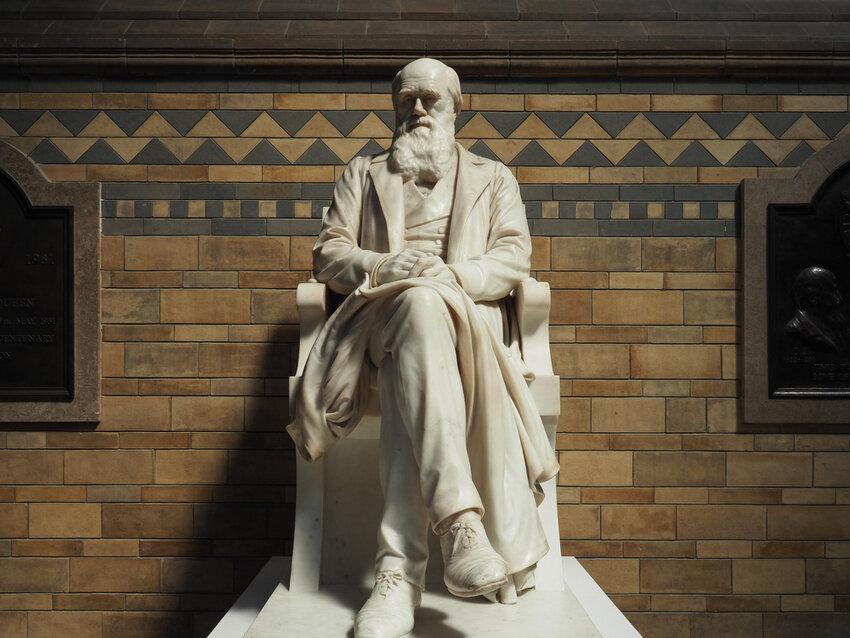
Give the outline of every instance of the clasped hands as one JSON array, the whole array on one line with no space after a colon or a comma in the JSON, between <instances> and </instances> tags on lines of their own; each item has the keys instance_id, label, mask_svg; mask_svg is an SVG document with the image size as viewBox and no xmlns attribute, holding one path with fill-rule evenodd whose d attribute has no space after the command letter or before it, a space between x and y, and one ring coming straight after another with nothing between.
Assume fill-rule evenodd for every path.
<instances>
[{"instance_id":1,"label":"clasped hands","mask_svg":"<svg viewBox=\"0 0 850 638\"><path fill-rule=\"evenodd\" d=\"M382 259L375 268L373 278L375 285L380 285L409 278L430 277L449 282L456 281L454 274L451 270L439 256L428 252L416 249L405 249L398 253L390 255Z\"/></svg>"}]
</instances>

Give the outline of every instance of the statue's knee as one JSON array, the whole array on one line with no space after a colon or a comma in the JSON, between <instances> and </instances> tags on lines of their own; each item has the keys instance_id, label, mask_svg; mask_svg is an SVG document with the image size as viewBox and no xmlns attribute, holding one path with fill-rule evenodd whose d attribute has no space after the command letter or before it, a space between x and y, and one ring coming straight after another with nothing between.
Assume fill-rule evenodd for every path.
<instances>
[{"instance_id":1,"label":"statue's knee","mask_svg":"<svg viewBox=\"0 0 850 638\"><path fill-rule=\"evenodd\" d=\"M430 288L423 286L414 286L400 293L396 301L397 305L397 316L409 329L420 330L426 335L433 334L449 321L449 316L443 298Z\"/></svg>"}]
</instances>

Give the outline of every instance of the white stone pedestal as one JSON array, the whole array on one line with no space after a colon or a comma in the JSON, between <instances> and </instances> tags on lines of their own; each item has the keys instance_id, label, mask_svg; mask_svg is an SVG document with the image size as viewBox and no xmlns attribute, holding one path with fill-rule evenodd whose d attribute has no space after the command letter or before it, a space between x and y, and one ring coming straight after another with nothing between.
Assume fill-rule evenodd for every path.
<instances>
[{"instance_id":1,"label":"white stone pedestal","mask_svg":"<svg viewBox=\"0 0 850 638\"><path fill-rule=\"evenodd\" d=\"M522 595L516 605L495 605L483 599L459 599L433 586L423 595L422 604L416 613L413 638L497 638L501 637L546 638L640 638L640 635L574 558L566 556L563 561L565 587L563 591L533 590ZM324 586L320 593L294 594L288 590L289 558L274 557L207 638L351 638L354 616L370 593L365 586Z\"/></svg>"}]
</instances>

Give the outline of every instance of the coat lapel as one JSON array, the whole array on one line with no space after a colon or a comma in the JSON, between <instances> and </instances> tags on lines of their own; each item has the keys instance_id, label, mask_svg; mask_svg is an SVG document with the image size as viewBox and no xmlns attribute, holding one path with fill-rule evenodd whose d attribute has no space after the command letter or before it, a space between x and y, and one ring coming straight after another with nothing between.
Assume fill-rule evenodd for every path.
<instances>
[{"instance_id":1,"label":"coat lapel","mask_svg":"<svg viewBox=\"0 0 850 638\"><path fill-rule=\"evenodd\" d=\"M403 185L401 175L390 171L388 165L388 153L383 153L375 157L370 166L369 171L380 205L385 221L390 252L398 252L403 249L404 235L404 218Z\"/></svg>"},{"instance_id":2,"label":"coat lapel","mask_svg":"<svg viewBox=\"0 0 850 638\"><path fill-rule=\"evenodd\" d=\"M458 155L457 177L447 252L447 262L455 262L460 247L465 244L462 237L464 227L474 204L491 180L491 172L487 169L486 164L460 146L456 144Z\"/></svg>"}]
</instances>

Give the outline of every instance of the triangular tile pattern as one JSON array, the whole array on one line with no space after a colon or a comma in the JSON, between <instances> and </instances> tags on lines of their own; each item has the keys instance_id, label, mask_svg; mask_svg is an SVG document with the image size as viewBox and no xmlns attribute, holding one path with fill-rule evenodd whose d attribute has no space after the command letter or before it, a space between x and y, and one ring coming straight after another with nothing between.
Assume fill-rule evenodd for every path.
<instances>
[{"instance_id":1,"label":"triangular tile pattern","mask_svg":"<svg viewBox=\"0 0 850 638\"><path fill-rule=\"evenodd\" d=\"M206 139L197 150L184 161L185 164L194 165L230 165L235 164L233 160L217 143L210 139Z\"/></svg>"},{"instance_id":2,"label":"triangular tile pattern","mask_svg":"<svg viewBox=\"0 0 850 638\"><path fill-rule=\"evenodd\" d=\"M536 114L556 136L561 137L582 117L583 112L536 112Z\"/></svg>"},{"instance_id":3,"label":"triangular tile pattern","mask_svg":"<svg viewBox=\"0 0 850 638\"><path fill-rule=\"evenodd\" d=\"M247 128L256 121L263 111L257 110L216 110L212 113L236 136L242 135Z\"/></svg>"},{"instance_id":4,"label":"triangular tile pattern","mask_svg":"<svg viewBox=\"0 0 850 638\"><path fill-rule=\"evenodd\" d=\"M280 152L284 155L289 162L294 163L312 144L316 140L307 138L289 138L285 139L270 139L269 142Z\"/></svg>"},{"instance_id":5,"label":"triangular tile pattern","mask_svg":"<svg viewBox=\"0 0 850 638\"><path fill-rule=\"evenodd\" d=\"M248 137L257 137L276 138L289 137L289 135L276 120L271 117L268 112L262 112L240 135Z\"/></svg>"},{"instance_id":6,"label":"triangular tile pattern","mask_svg":"<svg viewBox=\"0 0 850 638\"><path fill-rule=\"evenodd\" d=\"M351 137L371 138L386 137L392 137L393 130L374 112L367 115L350 133Z\"/></svg>"},{"instance_id":7,"label":"triangular tile pattern","mask_svg":"<svg viewBox=\"0 0 850 638\"><path fill-rule=\"evenodd\" d=\"M476 113L466 124L466 125L457 132L457 137L467 139L499 139L503 137L496 128L487 120L480 113Z\"/></svg>"},{"instance_id":8,"label":"triangular tile pattern","mask_svg":"<svg viewBox=\"0 0 850 638\"><path fill-rule=\"evenodd\" d=\"M54 143L47 139L41 141L29 155L30 159L38 163L47 164L66 164L71 163L69 159Z\"/></svg>"},{"instance_id":9,"label":"triangular tile pattern","mask_svg":"<svg viewBox=\"0 0 850 638\"><path fill-rule=\"evenodd\" d=\"M239 165L287 165L291 163L267 140L262 140L248 153L239 161Z\"/></svg>"},{"instance_id":10,"label":"triangular tile pattern","mask_svg":"<svg viewBox=\"0 0 850 638\"><path fill-rule=\"evenodd\" d=\"M704 145L695 141L690 144L670 165L675 166L716 167L721 165L717 158L708 151Z\"/></svg>"},{"instance_id":11,"label":"triangular tile pattern","mask_svg":"<svg viewBox=\"0 0 850 638\"><path fill-rule=\"evenodd\" d=\"M23 109L21 110L0 110L0 117L13 128L17 134L22 135L37 121L44 111L38 110Z\"/></svg>"},{"instance_id":12,"label":"triangular tile pattern","mask_svg":"<svg viewBox=\"0 0 850 638\"><path fill-rule=\"evenodd\" d=\"M698 116L712 128L720 138L725 139L740 125L747 115L746 113L736 112L701 112Z\"/></svg>"},{"instance_id":13,"label":"triangular tile pattern","mask_svg":"<svg viewBox=\"0 0 850 638\"><path fill-rule=\"evenodd\" d=\"M233 135L232 131L220 120L211 112L207 112L186 134L186 136L193 137L228 137Z\"/></svg>"},{"instance_id":14,"label":"triangular tile pattern","mask_svg":"<svg viewBox=\"0 0 850 638\"><path fill-rule=\"evenodd\" d=\"M385 150L374 140L369 140L364 147L360 149L356 155L359 156L366 156L378 154Z\"/></svg>"},{"instance_id":15,"label":"triangular tile pattern","mask_svg":"<svg viewBox=\"0 0 850 638\"><path fill-rule=\"evenodd\" d=\"M784 167L794 167L802 165L816 150L806 142L800 142L796 148L785 158L781 164Z\"/></svg>"},{"instance_id":16,"label":"triangular tile pattern","mask_svg":"<svg viewBox=\"0 0 850 638\"><path fill-rule=\"evenodd\" d=\"M666 166L666 163L649 147L645 141L641 140L616 164L619 166Z\"/></svg>"},{"instance_id":17,"label":"triangular tile pattern","mask_svg":"<svg viewBox=\"0 0 850 638\"><path fill-rule=\"evenodd\" d=\"M207 115L208 111L202 110L160 110L159 113L181 136L185 136L194 127Z\"/></svg>"},{"instance_id":18,"label":"triangular tile pattern","mask_svg":"<svg viewBox=\"0 0 850 638\"><path fill-rule=\"evenodd\" d=\"M174 138L164 137L159 140L182 164L206 141L202 138L195 138L185 137Z\"/></svg>"},{"instance_id":19,"label":"triangular tile pattern","mask_svg":"<svg viewBox=\"0 0 850 638\"><path fill-rule=\"evenodd\" d=\"M103 142L97 138L75 137L54 137L50 139L59 149L62 153L66 155L71 162L77 162L79 158L97 142ZM88 162L92 164L97 162Z\"/></svg>"},{"instance_id":20,"label":"triangular tile pattern","mask_svg":"<svg viewBox=\"0 0 850 638\"><path fill-rule=\"evenodd\" d=\"M670 138L678 131L691 116L691 113L679 112L649 112L643 114L656 128L662 132L665 137Z\"/></svg>"},{"instance_id":21,"label":"triangular tile pattern","mask_svg":"<svg viewBox=\"0 0 850 638\"><path fill-rule=\"evenodd\" d=\"M126 162L130 162L151 140L148 138L126 137L118 138L105 138L105 142Z\"/></svg>"},{"instance_id":22,"label":"triangular tile pattern","mask_svg":"<svg viewBox=\"0 0 850 638\"><path fill-rule=\"evenodd\" d=\"M632 119L626 127L624 127L616 137L619 139L636 139L640 140L655 139L665 139L665 135L640 112Z\"/></svg>"},{"instance_id":23,"label":"triangular tile pattern","mask_svg":"<svg viewBox=\"0 0 850 638\"><path fill-rule=\"evenodd\" d=\"M800 113L770 112L757 112L752 114L771 134L774 138L780 138L791 125L799 119Z\"/></svg>"},{"instance_id":24,"label":"triangular tile pattern","mask_svg":"<svg viewBox=\"0 0 850 638\"><path fill-rule=\"evenodd\" d=\"M330 149L322 140L316 140L294 163L300 165L339 165L343 163Z\"/></svg>"},{"instance_id":25,"label":"triangular tile pattern","mask_svg":"<svg viewBox=\"0 0 850 638\"><path fill-rule=\"evenodd\" d=\"M521 152L526 145L528 141L520 140L499 140L495 139L491 140L482 140L503 163L508 164Z\"/></svg>"},{"instance_id":26,"label":"triangular tile pattern","mask_svg":"<svg viewBox=\"0 0 850 638\"><path fill-rule=\"evenodd\" d=\"M666 139L654 139L646 140L647 145L668 165L677 159L692 143L687 140L670 140Z\"/></svg>"},{"instance_id":27,"label":"triangular tile pattern","mask_svg":"<svg viewBox=\"0 0 850 638\"><path fill-rule=\"evenodd\" d=\"M79 135L91 137L122 137L126 135L125 130L121 127L105 112L100 112L80 131Z\"/></svg>"},{"instance_id":28,"label":"triangular tile pattern","mask_svg":"<svg viewBox=\"0 0 850 638\"><path fill-rule=\"evenodd\" d=\"M255 138L230 137L226 138L214 138L214 140L234 162L239 163L263 141L265 141Z\"/></svg>"},{"instance_id":29,"label":"triangular tile pattern","mask_svg":"<svg viewBox=\"0 0 850 638\"><path fill-rule=\"evenodd\" d=\"M564 163L583 143L579 140L543 139L539 141L540 146L560 165Z\"/></svg>"},{"instance_id":30,"label":"triangular tile pattern","mask_svg":"<svg viewBox=\"0 0 850 638\"><path fill-rule=\"evenodd\" d=\"M138 128L147 120L150 115L149 111L139 110L108 110L104 113L127 135L133 135Z\"/></svg>"},{"instance_id":31,"label":"triangular tile pattern","mask_svg":"<svg viewBox=\"0 0 850 638\"><path fill-rule=\"evenodd\" d=\"M315 115L315 111L296 110L288 111L267 111L268 115L291 136L299 130Z\"/></svg>"},{"instance_id":32,"label":"triangular tile pattern","mask_svg":"<svg viewBox=\"0 0 850 638\"><path fill-rule=\"evenodd\" d=\"M717 139L720 137L715 130L704 121L698 114L695 113L690 115L686 121L671 137L675 139Z\"/></svg>"},{"instance_id":33,"label":"triangular tile pattern","mask_svg":"<svg viewBox=\"0 0 850 638\"><path fill-rule=\"evenodd\" d=\"M499 159L486 144L482 140L478 140L467 149L475 154L488 159L496 161L499 161Z\"/></svg>"},{"instance_id":34,"label":"triangular tile pattern","mask_svg":"<svg viewBox=\"0 0 850 638\"><path fill-rule=\"evenodd\" d=\"M365 144L367 140L355 138L351 139L345 138L328 138L323 141L334 154L340 159L343 164L347 164L354 156L358 154L360 150Z\"/></svg>"},{"instance_id":35,"label":"triangular tile pattern","mask_svg":"<svg viewBox=\"0 0 850 638\"><path fill-rule=\"evenodd\" d=\"M90 148L77 159L77 163L86 164L124 164L125 160L111 147L102 139L98 139Z\"/></svg>"},{"instance_id":36,"label":"triangular tile pattern","mask_svg":"<svg viewBox=\"0 0 850 638\"><path fill-rule=\"evenodd\" d=\"M570 139L580 139L582 140L610 138L612 136L587 113L585 113L560 137Z\"/></svg>"},{"instance_id":37,"label":"triangular tile pattern","mask_svg":"<svg viewBox=\"0 0 850 638\"><path fill-rule=\"evenodd\" d=\"M44 113L26 130L25 135L30 136L46 137L55 136L71 136L70 131L63 125L56 118L50 111Z\"/></svg>"},{"instance_id":38,"label":"triangular tile pattern","mask_svg":"<svg viewBox=\"0 0 850 638\"><path fill-rule=\"evenodd\" d=\"M566 166L589 166L596 167L600 166L605 167L613 166L613 163L594 146L590 141L585 141L579 148L564 164Z\"/></svg>"},{"instance_id":39,"label":"triangular tile pattern","mask_svg":"<svg viewBox=\"0 0 850 638\"><path fill-rule=\"evenodd\" d=\"M374 111L373 114L381 121L387 126L390 131L394 131L396 127L395 120L395 115L394 111Z\"/></svg>"},{"instance_id":40,"label":"triangular tile pattern","mask_svg":"<svg viewBox=\"0 0 850 638\"><path fill-rule=\"evenodd\" d=\"M71 134L75 136L79 134L82 130L99 112L95 110L60 110L51 111L56 118L69 130Z\"/></svg>"},{"instance_id":41,"label":"triangular tile pattern","mask_svg":"<svg viewBox=\"0 0 850 638\"><path fill-rule=\"evenodd\" d=\"M540 139L549 139L558 137L544 122L537 117L537 115L532 113L516 128L512 132L509 137L513 138Z\"/></svg>"},{"instance_id":42,"label":"triangular tile pattern","mask_svg":"<svg viewBox=\"0 0 850 638\"><path fill-rule=\"evenodd\" d=\"M594 140L590 143L597 148L613 165L617 165L626 155L630 151L637 145L637 140Z\"/></svg>"},{"instance_id":43,"label":"triangular tile pattern","mask_svg":"<svg viewBox=\"0 0 850 638\"><path fill-rule=\"evenodd\" d=\"M753 142L776 166L780 165L788 155L798 146L798 142L794 140L756 140Z\"/></svg>"},{"instance_id":44,"label":"triangular tile pattern","mask_svg":"<svg viewBox=\"0 0 850 638\"><path fill-rule=\"evenodd\" d=\"M135 164L172 165L180 164L180 162L174 154L164 146L162 142L157 139L152 139L133 159L130 163Z\"/></svg>"},{"instance_id":45,"label":"triangular tile pattern","mask_svg":"<svg viewBox=\"0 0 850 638\"><path fill-rule=\"evenodd\" d=\"M526 145L524 149L513 158L510 164L516 166L558 166L558 164L540 145L537 141L532 141Z\"/></svg>"},{"instance_id":46,"label":"triangular tile pattern","mask_svg":"<svg viewBox=\"0 0 850 638\"><path fill-rule=\"evenodd\" d=\"M729 166L764 167L775 166L768 156L750 140L724 165Z\"/></svg>"},{"instance_id":47,"label":"triangular tile pattern","mask_svg":"<svg viewBox=\"0 0 850 638\"><path fill-rule=\"evenodd\" d=\"M134 136L143 137L181 137L181 134L157 112L153 112L133 133Z\"/></svg>"},{"instance_id":48,"label":"triangular tile pattern","mask_svg":"<svg viewBox=\"0 0 850 638\"><path fill-rule=\"evenodd\" d=\"M828 137L833 139L841 133L844 128L850 124L850 113L843 112L841 113L810 113L809 117Z\"/></svg>"},{"instance_id":49,"label":"triangular tile pattern","mask_svg":"<svg viewBox=\"0 0 850 638\"><path fill-rule=\"evenodd\" d=\"M595 112L589 114L611 137L615 137L637 116L637 112Z\"/></svg>"},{"instance_id":50,"label":"triangular tile pattern","mask_svg":"<svg viewBox=\"0 0 850 638\"><path fill-rule=\"evenodd\" d=\"M460 131L469 121L477 113L468 111L463 111L456 115L455 122L455 132Z\"/></svg>"},{"instance_id":51,"label":"triangular tile pattern","mask_svg":"<svg viewBox=\"0 0 850 638\"><path fill-rule=\"evenodd\" d=\"M499 111L497 112L483 112L482 114L485 119L499 132L502 137L509 137L512 132L530 115L524 112L505 112Z\"/></svg>"},{"instance_id":52,"label":"triangular tile pattern","mask_svg":"<svg viewBox=\"0 0 850 638\"><path fill-rule=\"evenodd\" d=\"M747 114L742 120L725 138L728 139L743 139L747 140L764 139L772 139L773 137L769 130L764 126L751 114Z\"/></svg>"},{"instance_id":53,"label":"triangular tile pattern","mask_svg":"<svg viewBox=\"0 0 850 638\"><path fill-rule=\"evenodd\" d=\"M293 135L297 137L342 137L339 131L319 112L314 115Z\"/></svg>"},{"instance_id":54,"label":"triangular tile pattern","mask_svg":"<svg viewBox=\"0 0 850 638\"><path fill-rule=\"evenodd\" d=\"M344 137L349 135L353 129L363 121L369 113L369 111L321 111L322 116Z\"/></svg>"},{"instance_id":55,"label":"triangular tile pattern","mask_svg":"<svg viewBox=\"0 0 850 638\"><path fill-rule=\"evenodd\" d=\"M780 138L785 139L814 140L817 139L827 139L826 133L819 127L815 123L807 114L803 114L795 123L786 130Z\"/></svg>"}]
</instances>

